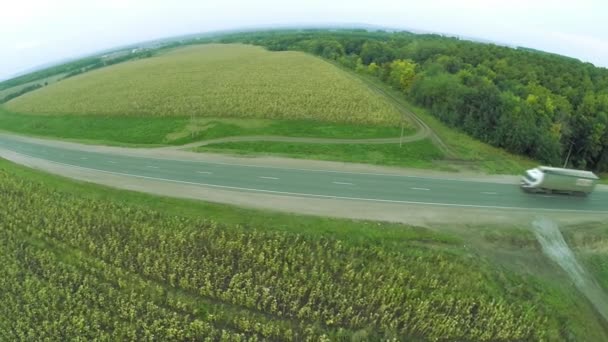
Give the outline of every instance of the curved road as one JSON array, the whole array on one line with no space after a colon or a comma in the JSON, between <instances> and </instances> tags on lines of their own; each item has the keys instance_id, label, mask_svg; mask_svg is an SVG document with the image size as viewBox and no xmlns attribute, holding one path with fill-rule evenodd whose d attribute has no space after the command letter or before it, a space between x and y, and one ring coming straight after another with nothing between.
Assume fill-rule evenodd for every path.
<instances>
[{"instance_id":1,"label":"curved road","mask_svg":"<svg viewBox=\"0 0 608 342\"><path fill-rule=\"evenodd\" d=\"M608 191L597 191L586 198L577 197L533 195L522 193L516 184L510 184L396 175L285 168L203 161L175 160L150 156L136 156L117 153L102 153L62 147L0 134L0 157L5 149L25 156L42 159L63 165L112 174L184 184L199 185L219 189L313 198L327 198L384 203L423 204L433 206L512 209L543 211L608 213Z\"/></svg>"}]
</instances>

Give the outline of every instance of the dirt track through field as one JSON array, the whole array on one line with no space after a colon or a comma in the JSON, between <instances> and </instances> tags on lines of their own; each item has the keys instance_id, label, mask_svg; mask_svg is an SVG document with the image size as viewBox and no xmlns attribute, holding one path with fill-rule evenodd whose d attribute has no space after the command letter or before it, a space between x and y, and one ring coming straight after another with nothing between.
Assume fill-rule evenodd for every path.
<instances>
[{"instance_id":1,"label":"dirt track through field","mask_svg":"<svg viewBox=\"0 0 608 342\"><path fill-rule=\"evenodd\" d=\"M214 144L233 142L256 142L260 141L271 142L301 143L318 144L387 144L408 143L424 139L429 136L429 131L424 129L420 129L415 134L403 137L366 139L344 139L322 138L292 137L263 135L255 136L241 136L220 138L201 141L178 146L162 147L159 149L174 150L180 150L189 149Z\"/></svg>"}]
</instances>

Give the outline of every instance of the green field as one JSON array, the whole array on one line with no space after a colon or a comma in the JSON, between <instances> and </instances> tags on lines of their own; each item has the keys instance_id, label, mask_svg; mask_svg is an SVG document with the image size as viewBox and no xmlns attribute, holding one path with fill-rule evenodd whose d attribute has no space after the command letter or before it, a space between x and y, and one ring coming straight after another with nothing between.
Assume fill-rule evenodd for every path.
<instances>
[{"instance_id":1,"label":"green field","mask_svg":"<svg viewBox=\"0 0 608 342\"><path fill-rule=\"evenodd\" d=\"M177 116L232 117L317 120L358 124L398 125L402 119L399 113L386 99L372 92L358 79L320 59L300 52L269 52L259 47L243 45L200 45L177 49L159 56L137 61L127 62L85 73L27 94L8 102L7 109L22 113L63 114Z\"/></svg>"},{"instance_id":2,"label":"green field","mask_svg":"<svg viewBox=\"0 0 608 342\"><path fill-rule=\"evenodd\" d=\"M0 319L0 340L48 338L67 340L74 338L131 339L191 340L203 336L234 341L244 337L277 340L378 340L382 339L525 340L605 339L606 335L583 299L565 281L555 285L543 277L503 267L456 235L396 224L317 218L235 208L229 206L164 198L69 181L0 161L1 234L0 257L3 273L0 283L0 317L11 317L10 321ZM505 227L489 241L496 243L496 251L513 237ZM543 258L539 251L527 250L538 258Z\"/></svg>"},{"instance_id":3,"label":"green field","mask_svg":"<svg viewBox=\"0 0 608 342\"><path fill-rule=\"evenodd\" d=\"M58 138L96 144L117 145L177 145L202 140L232 136L255 135L272 135L294 137L341 138L356 139L383 138L399 136L401 130L397 127L368 125L358 125L302 120L238 119L216 118L198 118L194 120L182 117L157 117L135 116L122 117L95 115L40 115L12 113L0 107L0 129L25 135ZM405 134L413 134L416 130L407 126Z\"/></svg>"}]
</instances>

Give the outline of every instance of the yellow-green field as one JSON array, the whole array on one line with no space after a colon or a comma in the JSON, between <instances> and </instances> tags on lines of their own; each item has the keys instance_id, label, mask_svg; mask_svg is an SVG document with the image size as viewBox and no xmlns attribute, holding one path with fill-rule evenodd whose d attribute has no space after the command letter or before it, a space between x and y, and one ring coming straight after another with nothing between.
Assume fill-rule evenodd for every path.
<instances>
[{"instance_id":1,"label":"yellow-green field","mask_svg":"<svg viewBox=\"0 0 608 342\"><path fill-rule=\"evenodd\" d=\"M399 122L401 118L397 110L388 100L372 91L360 80L318 58L299 52L270 52L258 47L235 44L211 44L181 48L157 57L119 64L80 75L26 94L7 103L6 108L14 112L45 114L78 114L175 116L237 117L283 119L305 119L358 124L392 125Z\"/></svg>"}]
</instances>

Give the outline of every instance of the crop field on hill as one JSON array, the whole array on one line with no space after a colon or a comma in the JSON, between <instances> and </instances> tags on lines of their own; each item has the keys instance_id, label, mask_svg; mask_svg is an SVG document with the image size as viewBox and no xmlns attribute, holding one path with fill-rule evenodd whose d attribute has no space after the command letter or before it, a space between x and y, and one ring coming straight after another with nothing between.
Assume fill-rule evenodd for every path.
<instances>
[{"instance_id":1,"label":"crop field on hill","mask_svg":"<svg viewBox=\"0 0 608 342\"><path fill-rule=\"evenodd\" d=\"M0 340L99 338L105 340L196 340L207 337L213 340L232 341L283 340L287 341L370 340L564 340L583 336L596 341L605 337L578 296L535 276L518 274L496 265L473 250L463 247L464 240L449 234L401 225L304 217L255 211L197 202L166 199L64 180L0 161L0 235L0 265L4 273L0 280L0 317L11 317L11 321L0 319Z\"/></svg>"},{"instance_id":2,"label":"crop field on hill","mask_svg":"<svg viewBox=\"0 0 608 342\"><path fill-rule=\"evenodd\" d=\"M357 124L398 125L402 118L399 112L387 99L372 91L359 79L316 57L300 52L270 52L258 47L237 44L227 45L212 44L193 46L174 50L160 56L116 65L85 73L24 95L10 101L6 105L8 109L15 112L49 114L80 114L174 116L232 117L313 120Z\"/></svg>"}]
</instances>

